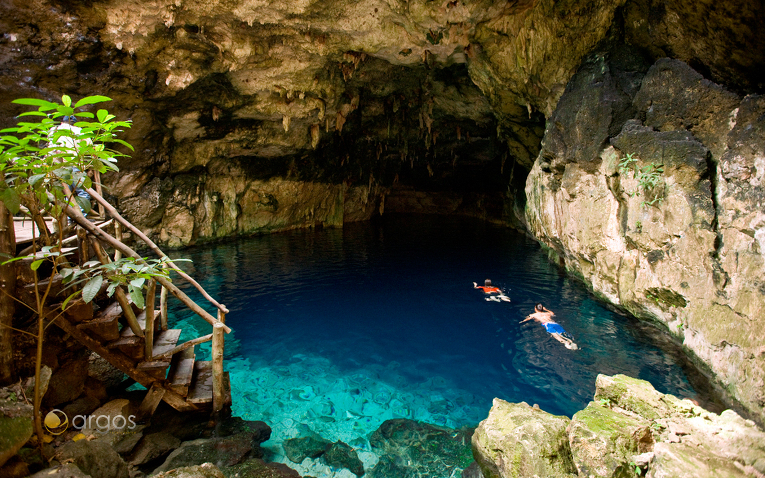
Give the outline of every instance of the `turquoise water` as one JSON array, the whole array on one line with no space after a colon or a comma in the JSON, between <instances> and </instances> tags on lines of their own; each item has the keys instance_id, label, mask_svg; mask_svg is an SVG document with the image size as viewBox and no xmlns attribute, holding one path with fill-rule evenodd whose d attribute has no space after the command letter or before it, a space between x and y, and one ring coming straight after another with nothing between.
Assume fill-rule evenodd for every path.
<instances>
[{"instance_id":1,"label":"turquoise water","mask_svg":"<svg viewBox=\"0 0 765 478\"><path fill-rule=\"evenodd\" d=\"M572 416L592 399L596 375L622 373L650 381L661 392L694 398L698 397L685 374L682 354L675 348L652 337L658 333L607 309L593 298L580 283L570 279L549 262L536 243L518 232L470 219L402 215L336 229L282 233L183 251L182 256L194 260L182 266L231 311L226 320L234 332L227 336L226 368L231 374L234 414L250 420L263 420L273 428L272 439L264 444L274 461L286 462L280 442L312 430L333 441L342 440L356 447L369 470L376 460L365 439L387 418L406 417L452 428L476 424L486 417L494 397L534 404L551 413ZM518 325L538 301L556 313L557 320L575 340L581 350L567 350L533 322ZM201 319L171 308L176 325L184 329L182 340L210 333L211 327ZM512 303L488 301L471 283L490 278L512 299ZM347 470L322 469L320 463L307 460L300 466L288 463L303 475L353 477ZM196 353L201 359L209 359L209 343Z\"/></svg>"}]
</instances>

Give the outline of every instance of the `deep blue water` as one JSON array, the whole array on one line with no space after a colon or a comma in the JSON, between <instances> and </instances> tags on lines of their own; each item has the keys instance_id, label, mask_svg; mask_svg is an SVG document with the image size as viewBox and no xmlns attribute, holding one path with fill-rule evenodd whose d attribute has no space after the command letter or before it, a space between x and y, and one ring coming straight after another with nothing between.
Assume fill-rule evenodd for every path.
<instances>
[{"instance_id":1,"label":"deep blue water","mask_svg":"<svg viewBox=\"0 0 765 478\"><path fill-rule=\"evenodd\" d=\"M227 337L226 368L232 372L234 413L250 419L263 419L288 438L306 427L331 433L332 426L346 441L374 429L386 418L399 415L451 426L474 425L488 414L493 397L536 404L551 413L571 416L592 400L596 375L622 373L650 381L659 391L685 397L697 396L680 365L679 352L650 338L659 333L606 309L578 282L567 277L549 261L535 242L515 231L473 219L401 215L335 229L281 233L183 251L182 255L194 261L182 266L231 310L226 323L235 331ZM518 325L538 301L556 313L557 321L572 335L581 350L567 350L534 322ZM186 339L211 332L207 322L174 309ZM471 285L488 278L504 290L513 302L486 302L483 293Z\"/></svg>"}]
</instances>

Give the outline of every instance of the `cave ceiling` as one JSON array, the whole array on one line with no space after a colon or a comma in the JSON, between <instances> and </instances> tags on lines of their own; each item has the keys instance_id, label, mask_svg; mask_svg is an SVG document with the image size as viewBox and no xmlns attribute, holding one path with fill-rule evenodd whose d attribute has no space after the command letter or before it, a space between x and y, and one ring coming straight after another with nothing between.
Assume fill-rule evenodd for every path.
<instances>
[{"instance_id":1,"label":"cave ceiling","mask_svg":"<svg viewBox=\"0 0 765 478\"><path fill-rule=\"evenodd\" d=\"M651 60L667 55L687 62L711 79L739 92L762 92L765 42L757 32L763 23L761 2L660 1L444 0L338 0L100 1L12 0L2 5L0 50L2 126L10 126L19 110L9 102L17 97L59 98L62 93L77 97L101 93L114 99L108 109L134 122L125 139L136 148L122 170L142 172L144 178L195 173L233 161L256 177L287 175L323 181L366 181L372 169L380 181L403 181L446 188L503 188L516 165L527 172L538 153L545 126L569 81L586 56L619 44ZM114 185L115 195L130 194ZM499 165L501 175L489 175Z\"/></svg>"}]
</instances>

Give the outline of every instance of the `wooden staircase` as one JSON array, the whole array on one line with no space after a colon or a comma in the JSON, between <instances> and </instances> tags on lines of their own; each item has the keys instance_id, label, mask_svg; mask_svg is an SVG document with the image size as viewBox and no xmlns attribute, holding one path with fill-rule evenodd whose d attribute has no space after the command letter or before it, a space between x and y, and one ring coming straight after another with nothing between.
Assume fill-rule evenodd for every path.
<instances>
[{"instance_id":1,"label":"wooden staircase","mask_svg":"<svg viewBox=\"0 0 765 478\"><path fill-rule=\"evenodd\" d=\"M211 408L214 400L213 387L212 361L196 361L195 344L184 348L178 344L182 329L169 329L163 323L161 310L155 310L153 316L154 323L146 327L146 311L132 307L144 337L138 336L127 323L119 302L114 302L85 320L73 314L69 314L56 321L61 328L150 391L141 407L141 413L151 415L162 398L177 410L186 411ZM224 407L231 404L230 385L228 372L224 372ZM146 359L146 334L151 334L153 340L151 356Z\"/></svg>"},{"instance_id":2,"label":"wooden staircase","mask_svg":"<svg viewBox=\"0 0 765 478\"><path fill-rule=\"evenodd\" d=\"M168 260L166 264L176 274L197 288L204 298L217 309L217 317L210 314L191 299L168 279L158 276L148 282L145 310L141 310L130 301L120 285L114 294L116 301L108 304L94 314L92 305L74 301L67 306L67 311L62 314L60 306L51 306L46 316L67 333L149 390L137 415L150 416L162 400L180 411L190 411L211 408L214 413L231 406L230 378L223 368L224 336L232 330L224 324L227 309L216 301L193 279ZM132 257L138 263L145 260L123 242L123 227L144 243L160 258L167 258L152 241L126 220L93 189L87 190L112 219L97 225L85 218L77 207L64 206L64 211L76 224L77 234L63 241L62 246L77 243L74 266L95 258L105 265L122 257ZM167 301L170 295L180 300L185 306L211 324L213 333L178 344L181 329L169 329L167 322ZM53 284L51 297L57 296L62 299L72 291L60 292L63 288L61 276L54 273L52 277L38 281L38 291L48 283ZM196 361L195 345L212 340L212 361ZM16 287L23 299L34 300L34 287L34 283ZM35 253L19 263L18 271L23 283L24 272L37 257ZM155 309L156 285L161 285L159 309ZM114 236L107 233L106 228L109 224L114 226ZM104 285L98 297L106 298ZM106 253L107 249L114 251L113 259Z\"/></svg>"}]
</instances>

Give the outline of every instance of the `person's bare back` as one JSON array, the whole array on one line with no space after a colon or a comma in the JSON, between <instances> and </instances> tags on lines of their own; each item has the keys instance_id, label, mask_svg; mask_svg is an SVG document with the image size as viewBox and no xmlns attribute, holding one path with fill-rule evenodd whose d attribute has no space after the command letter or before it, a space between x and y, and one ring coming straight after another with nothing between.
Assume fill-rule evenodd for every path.
<instances>
[{"instance_id":1,"label":"person's bare back","mask_svg":"<svg viewBox=\"0 0 765 478\"><path fill-rule=\"evenodd\" d=\"M568 337L564 336L566 333L564 329L551 318L556 314L547 309L540 303L535 306L535 312L527 316L521 323L531 320L535 320L544 326L547 332L556 340L562 343L566 348L575 350L579 347Z\"/></svg>"}]
</instances>

